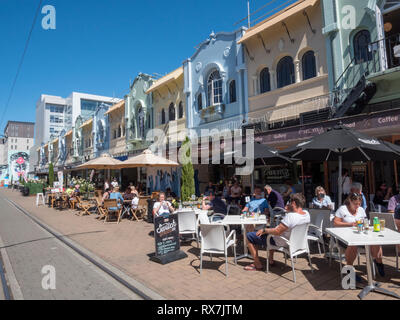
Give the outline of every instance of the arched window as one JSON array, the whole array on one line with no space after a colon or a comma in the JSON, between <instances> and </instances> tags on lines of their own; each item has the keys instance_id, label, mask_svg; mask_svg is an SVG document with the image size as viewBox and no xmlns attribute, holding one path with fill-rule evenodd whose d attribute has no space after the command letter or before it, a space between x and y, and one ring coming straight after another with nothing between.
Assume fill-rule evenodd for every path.
<instances>
[{"instance_id":1,"label":"arched window","mask_svg":"<svg viewBox=\"0 0 400 320\"><path fill-rule=\"evenodd\" d=\"M277 80L278 88L281 88L291 84L295 83L295 79L294 66L293 60L290 56L286 56L280 60L277 66Z\"/></svg>"},{"instance_id":2,"label":"arched window","mask_svg":"<svg viewBox=\"0 0 400 320\"><path fill-rule=\"evenodd\" d=\"M315 55L313 51L308 51L303 55L302 60L303 80L311 79L312 78L316 77L317 74L316 69L316 62Z\"/></svg>"},{"instance_id":3,"label":"arched window","mask_svg":"<svg viewBox=\"0 0 400 320\"><path fill-rule=\"evenodd\" d=\"M355 35L353 40L354 54L356 64L358 64L372 60L372 54L369 50L369 45L371 41L370 31L366 30L362 30Z\"/></svg>"},{"instance_id":4,"label":"arched window","mask_svg":"<svg viewBox=\"0 0 400 320\"><path fill-rule=\"evenodd\" d=\"M139 136L140 138L144 138L145 136L145 114L143 108L140 106L138 109L138 124Z\"/></svg>"},{"instance_id":5,"label":"arched window","mask_svg":"<svg viewBox=\"0 0 400 320\"><path fill-rule=\"evenodd\" d=\"M178 115L179 119L183 118L183 113L184 113L183 108L183 104L182 100L179 104L179 106Z\"/></svg>"},{"instance_id":6,"label":"arched window","mask_svg":"<svg viewBox=\"0 0 400 320\"><path fill-rule=\"evenodd\" d=\"M169 107L169 121L177 120L176 119L175 110L175 107L173 103L171 103Z\"/></svg>"},{"instance_id":7,"label":"arched window","mask_svg":"<svg viewBox=\"0 0 400 320\"><path fill-rule=\"evenodd\" d=\"M202 94L200 92L197 97L197 102L198 110L202 110L203 106L202 98Z\"/></svg>"},{"instance_id":8,"label":"arched window","mask_svg":"<svg viewBox=\"0 0 400 320\"><path fill-rule=\"evenodd\" d=\"M120 125L118 128L118 137L119 139L122 135L122 128Z\"/></svg>"},{"instance_id":9,"label":"arched window","mask_svg":"<svg viewBox=\"0 0 400 320\"><path fill-rule=\"evenodd\" d=\"M264 68L260 73L260 94L271 91L270 78L270 73L268 68Z\"/></svg>"},{"instance_id":10,"label":"arched window","mask_svg":"<svg viewBox=\"0 0 400 320\"><path fill-rule=\"evenodd\" d=\"M208 78L207 85L207 90L208 96L207 94L208 101L207 101L209 106L218 104L222 103L222 79L218 70L216 70L212 72Z\"/></svg>"},{"instance_id":11,"label":"arched window","mask_svg":"<svg viewBox=\"0 0 400 320\"><path fill-rule=\"evenodd\" d=\"M151 119L150 114L147 114L147 128L150 129L151 127Z\"/></svg>"},{"instance_id":12,"label":"arched window","mask_svg":"<svg viewBox=\"0 0 400 320\"><path fill-rule=\"evenodd\" d=\"M166 118L165 115L166 117L165 111L166 110L162 109L161 116L161 124L165 124L166 122Z\"/></svg>"},{"instance_id":13,"label":"arched window","mask_svg":"<svg viewBox=\"0 0 400 320\"><path fill-rule=\"evenodd\" d=\"M229 85L229 99L230 103L233 103L237 101L236 92L236 84L235 80L232 80Z\"/></svg>"}]
</instances>

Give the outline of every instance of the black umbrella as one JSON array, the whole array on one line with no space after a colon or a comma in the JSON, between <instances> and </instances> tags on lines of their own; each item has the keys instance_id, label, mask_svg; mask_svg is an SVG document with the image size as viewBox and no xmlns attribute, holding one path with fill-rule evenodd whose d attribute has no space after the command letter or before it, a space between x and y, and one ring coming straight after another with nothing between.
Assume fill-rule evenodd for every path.
<instances>
[{"instance_id":1,"label":"black umbrella","mask_svg":"<svg viewBox=\"0 0 400 320\"><path fill-rule=\"evenodd\" d=\"M342 175L342 161L360 161L383 160L400 160L400 148L391 144L384 142L350 129L340 124L326 132L296 145L281 152L283 155L307 161L320 161L339 160L339 166L338 189L340 196L342 193L341 177ZM339 205L341 205L341 198L339 195Z\"/></svg>"}]
</instances>

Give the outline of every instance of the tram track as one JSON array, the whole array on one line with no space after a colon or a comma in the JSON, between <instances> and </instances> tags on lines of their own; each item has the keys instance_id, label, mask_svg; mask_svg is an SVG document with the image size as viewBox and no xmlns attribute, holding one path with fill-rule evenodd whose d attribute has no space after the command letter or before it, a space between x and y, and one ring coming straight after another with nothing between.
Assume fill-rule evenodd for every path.
<instances>
[{"instance_id":1,"label":"tram track","mask_svg":"<svg viewBox=\"0 0 400 320\"><path fill-rule=\"evenodd\" d=\"M26 216L30 219L37 225L44 230L52 235L56 239L74 251L78 255L88 261L107 275L143 300L151 300L160 299L157 297L151 297L152 294L148 294L143 291L145 291L124 279L109 268L86 253L72 243L66 239L61 235L52 230L31 214L12 200L6 198L2 198L6 201L17 210ZM3 287L4 294L7 300L8 296L11 300L11 295L7 283L3 266L0 259L0 275Z\"/></svg>"}]
</instances>

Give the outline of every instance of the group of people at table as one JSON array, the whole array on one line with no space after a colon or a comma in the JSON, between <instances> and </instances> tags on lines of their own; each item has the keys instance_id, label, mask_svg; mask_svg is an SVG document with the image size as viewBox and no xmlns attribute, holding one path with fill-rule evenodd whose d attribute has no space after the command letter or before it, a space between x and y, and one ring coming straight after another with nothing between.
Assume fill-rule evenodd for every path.
<instances>
[{"instance_id":1,"label":"group of people at table","mask_svg":"<svg viewBox=\"0 0 400 320\"><path fill-rule=\"evenodd\" d=\"M250 253L254 259L254 262L244 268L247 271L262 271L263 267L258 255L258 247L266 247L268 234L273 236L269 238L272 246L287 246L280 236L290 240L291 229L299 225L310 223L310 214L305 208L306 201L302 193L291 193L286 204L281 194L268 185L264 189L264 194L261 187L255 187L253 198L243 207L242 212L259 212L270 217L270 210L276 208L284 208L286 212L285 216L275 228L263 228L259 230L247 232L248 248ZM334 227L352 227L356 226L358 220L367 218L365 197L362 193L362 186L358 183L353 183L350 188L350 192L342 205L335 211L333 223ZM214 190L209 190L206 197L203 198L202 209L225 215L227 211L226 201L216 196ZM334 209L334 204L323 188L319 186L315 191L315 196L312 202L313 208L319 208ZM161 193L159 200L154 206L153 213L156 216L162 215L166 216L175 211L169 201L165 201L165 194ZM385 276L385 270L383 262L383 254L381 246L371 246L371 253L380 276ZM396 223L400 228L400 196L394 196L390 201L389 212L393 212ZM347 246L343 243L339 241L340 246L345 248L345 256L347 265L352 266L357 256L357 247L351 246ZM269 262L270 266L274 266L274 250L269 251ZM356 274L356 281L361 281L360 277Z\"/></svg>"}]
</instances>

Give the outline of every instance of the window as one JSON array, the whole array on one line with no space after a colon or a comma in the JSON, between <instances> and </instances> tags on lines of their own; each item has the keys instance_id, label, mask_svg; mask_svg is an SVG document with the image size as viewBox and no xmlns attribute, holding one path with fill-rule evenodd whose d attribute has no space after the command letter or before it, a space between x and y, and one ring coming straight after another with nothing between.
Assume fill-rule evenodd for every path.
<instances>
[{"instance_id":1,"label":"window","mask_svg":"<svg viewBox=\"0 0 400 320\"><path fill-rule=\"evenodd\" d=\"M198 93L197 100L198 110L201 110L203 107L202 96L201 92L199 95Z\"/></svg>"},{"instance_id":2,"label":"window","mask_svg":"<svg viewBox=\"0 0 400 320\"><path fill-rule=\"evenodd\" d=\"M270 78L270 73L268 68L264 68L260 73L260 94L271 91Z\"/></svg>"},{"instance_id":3,"label":"window","mask_svg":"<svg viewBox=\"0 0 400 320\"><path fill-rule=\"evenodd\" d=\"M229 99L230 103L233 103L237 101L236 94L236 84L235 80L232 80L229 85Z\"/></svg>"},{"instance_id":4,"label":"window","mask_svg":"<svg viewBox=\"0 0 400 320\"><path fill-rule=\"evenodd\" d=\"M117 130L114 130L114 139L118 138L117 137Z\"/></svg>"},{"instance_id":5,"label":"window","mask_svg":"<svg viewBox=\"0 0 400 320\"><path fill-rule=\"evenodd\" d=\"M313 51L308 51L303 55L302 59L303 79L304 80L310 79L315 77L317 76L316 71L316 64L315 55Z\"/></svg>"},{"instance_id":6,"label":"window","mask_svg":"<svg viewBox=\"0 0 400 320\"><path fill-rule=\"evenodd\" d=\"M182 100L179 104L179 108L178 113L179 119L183 118L183 103Z\"/></svg>"},{"instance_id":7,"label":"window","mask_svg":"<svg viewBox=\"0 0 400 320\"><path fill-rule=\"evenodd\" d=\"M119 139L122 135L122 129L120 125L118 128L118 135L117 135Z\"/></svg>"},{"instance_id":8,"label":"window","mask_svg":"<svg viewBox=\"0 0 400 320\"><path fill-rule=\"evenodd\" d=\"M147 115L147 128L150 129L151 127L151 118L149 112Z\"/></svg>"},{"instance_id":9,"label":"window","mask_svg":"<svg viewBox=\"0 0 400 320\"><path fill-rule=\"evenodd\" d=\"M166 110L162 109L161 116L161 124L165 124L166 121L165 116L165 111Z\"/></svg>"},{"instance_id":10,"label":"window","mask_svg":"<svg viewBox=\"0 0 400 320\"><path fill-rule=\"evenodd\" d=\"M210 106L222 103L222 79L218 70L214 70L210 75L207 82L208 104Z\"/></svg>"},{"instance_id":11,"label":"window","mask_svg":"<svg viewBox=\"0 0 400 320\"><path fill-rule=\"evenodd\" d=\"M175 110L175 107L173 103L171 103L169 107L169 121L177 120L176 119Z\"/></svg>"},{"instance_id":12,"label":"window","mask_svg":"<svg viewBox=\"0 0 400 320\"><path fill-rule=\"evenodd\" d=\"M293 60L290 56L286 56L280 60L277 66L277 80L278 88L281 88L289 85L295 83L294 65Z\"/></svg>"},{"instance_id":13,"label":"window","mask_svg":"<svg viewBox=\"0 0 400 320\"><path fill-rule=\"evenodd\" d=\"M353 41L354 51L354 55L356 63L357 64L358 64L372 60L372 54L369 50L369 45L371 41L370 31L366 30L362 30L356 34Z\"/></svg>"},{"instance_id":14,"label":"window","mask_svg":"<svg viewBox=\"0 0 400 320\"><path fill-rule=\"evenodd\" d=\"M27 146L27 150L29 150L29 146Z\"/></svg>"}]
</instances>

